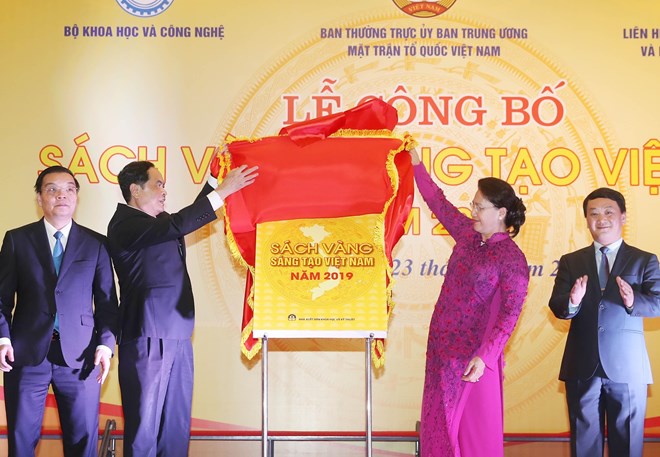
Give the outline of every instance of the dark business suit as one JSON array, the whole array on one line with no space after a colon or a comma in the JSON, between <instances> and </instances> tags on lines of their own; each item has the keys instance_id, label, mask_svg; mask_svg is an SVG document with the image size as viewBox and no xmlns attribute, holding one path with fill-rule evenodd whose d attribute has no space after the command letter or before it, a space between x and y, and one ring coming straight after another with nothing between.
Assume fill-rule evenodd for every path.
<instances>
[{"instance_id":1,"label":"dark business suit","mask_svg":"<svg viewBox=\"0 0 660 457\"><path fill-rule=\"evenodd\" d=\"M113 272L105 237L73 222L66 245L59 274L55 270L45 225L43 220L6 232L0 255L0 337L10 338L14 351L13 369L5 374L5 403L8 423L10 455L24 456L32 455L39 437L48 385L52 383L58 407L66 456L95 456L98 437L98 422L100 385L97 381L94 357L96 347L102 344L114 350L118 308ZM52 339L56 312L59 320L59 341Z\"/></svg>"},{"instance_id":2,"label":"dark business suit","mask_svg":"<svg viewBox=\"0 0 660 457\"><path fill-rule=\"evenodd\" d=\"M643 317L660 316L660 274L657 256L623 243L619 249L603 294L599 286L595 249L593 245L561 257L549 306L559 319L572 319L559 377L566 383L573 455L584 456L602 455L602 427L607 415L610 455L620 457L642 455L647 386L653 382L643 331ZM583 275L588 275L587 290L576 311L569 313L569 294L576 280ZM631 311L625 308L615 277L620 277L630 284L634 292L634 304ZM624 405L616 412L602 404L597 406L602 391L613 398L611 403Z\"/></svg>"},{"instance_id":3,"label":"dark business suit","mask_svg":"<svg viewBox=\"0 0 660 457\"><path fill-rule=\"evenodd\" d=\"M193 359L191 339L194 323L194 305L192 288L185 261L185 236L213 220L217 217L208 199L202 197L214 189L206 184L196 202L174 214L161 213L157 218L124 204L119 204L108 226L110 250L119 280L120 297L121 332L119 350L119 374L125 423L124 456L143 457L159 455L186 456L188 451L193 380Z\"/></svg>"}]
</instances>

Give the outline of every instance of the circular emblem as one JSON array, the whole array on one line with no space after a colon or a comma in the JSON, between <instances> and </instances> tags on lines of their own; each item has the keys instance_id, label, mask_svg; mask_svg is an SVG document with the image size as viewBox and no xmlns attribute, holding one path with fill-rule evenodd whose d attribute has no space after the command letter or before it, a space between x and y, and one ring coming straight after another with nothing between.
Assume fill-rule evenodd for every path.
<instances>
[{"instance_id":1,"label":"circular emblem","mask_svg":"<svg viewBox=\"0 0 660 457\"><path fill-rule=\"evenodd\" d=\"M428 1L422 0L394 0L394 2L399 9L409 15L420 18L426 18L438 16L446 12L457 0Z\"/></svg>"},{"instance_id":2,"label":"circular emblem","mask_svg":"<svg viewBox=\"0 0 660 457\"><path fill-rule=\"evenodd\" d=\"M138 0L117 0L117 3L127 12L135 16L142 17L150 17L158 15L164 12L168 8L170 7L174 0L151 0L153 1L146 0L142 1Z\"/></svg>"}]
</instances>

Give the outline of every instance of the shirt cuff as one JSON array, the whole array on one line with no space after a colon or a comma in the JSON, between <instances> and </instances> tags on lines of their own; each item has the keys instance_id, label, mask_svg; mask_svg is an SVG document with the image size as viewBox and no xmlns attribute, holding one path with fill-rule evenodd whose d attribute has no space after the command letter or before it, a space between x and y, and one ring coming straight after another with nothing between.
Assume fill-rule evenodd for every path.
<instances>
[{"instance_id":1,"label":"shirt cuff","mask_svg":"<svg viewBox=\"0 0 660 457\"><path fill-rule=\"evenodd\" d=\"M574 305L569 299L568 308L568 313L571 314L577 312L580 306L578 303L578 305Z\"/></svg>"},{"instance_id":2,"label":"shirt cuff","mask_svg":"<svg viewBox=\"0 0 660 457\"><path fill-rule=\"evenodd\" d=\"M11 345L11 341L10 338L5 337L1 337L3 338L0 338L0 345Z\"/></svg>"},{"instance_id":3,"label":"shirt cuff","mask_svg":"<svg viewBox=\"0 0 660 457\"><path fill-rule=\"evenodd\" d=\"M214 211L216 211L223 206L224 203L222 198L214 191L213 191L206 195Z\"/></svg>"},{"instance_id":4,"label":"shirt cuff","mask_svg":"<svg viewBox=\"0 0 660 457\"><path fill-rule=\"evenodd\" d=\"M112 350L108 347L104 345L98 345L96 348L97 352L99 350L101 350L106 353L107 356L111 358L113 355L113 354Z\"/></svg>"}]
</instances>

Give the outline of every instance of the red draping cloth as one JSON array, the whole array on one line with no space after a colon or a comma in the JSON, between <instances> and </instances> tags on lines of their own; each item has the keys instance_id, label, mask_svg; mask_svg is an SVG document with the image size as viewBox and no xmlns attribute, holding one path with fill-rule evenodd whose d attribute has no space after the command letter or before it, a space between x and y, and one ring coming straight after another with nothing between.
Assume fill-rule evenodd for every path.
<instances>
[{"instance_id":1,"label":"red draping cloth","mask_svg":"<svg viewBox=\"0 0 660 457\"><path fill-rule=\"evenodd\" d=\"M392 106L379 99L371 99L347 111L301 122L280 129L279 135L286 135L299 146L304 146L318 140L324 139L341 129L366 130L377 130L386 129L392 131L398 122L397 112Z\"/></svg>"},{"instance_id":2,"label":"red draping cloth","mask_svg":"<svg viewBox=\"0 0 660 457\"><path fill-rule=\"evenodd\" d=\"M389 131L396 125L396 110L384 102L374 99L349 111L287 127L277 136L253 140L238 140L228 144L232 168L245 164L259 166L259 175L254 184L228 197L225 205L226 229L230 245L248 267L242 327L243 351L249 359L260 350L260 342L251 336L252 306L252 291L255 255L256 225L262 222L308 218L329 218L382 213L385 236L383 241L390 268L392 264L391 250L403 234L404 226L412 205L414 190L413 174L409 154L403 153L414 141L410 136L397 137ZM373 348L374 363L378 366L383 356L383 346L381 340ZM392 292L388 287L388 298Z\"/></svg>"}]
</instances>

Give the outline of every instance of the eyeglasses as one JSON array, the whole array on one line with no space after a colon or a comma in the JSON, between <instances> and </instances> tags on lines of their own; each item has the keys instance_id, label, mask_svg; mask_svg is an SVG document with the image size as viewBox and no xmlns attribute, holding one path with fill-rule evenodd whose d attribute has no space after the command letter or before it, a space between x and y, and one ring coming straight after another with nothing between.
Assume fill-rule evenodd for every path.
<instances>
[{"instance_id":1,"label":"eyeglasses","mask_svg":"<svg viewBox=\"0 0 660 457\"><path fill-rule=\"evenodd\" d=\"M77 195L78 189L74 186L60 187L53 185L48 185L42 189L42 192L50 196L54 196L59 195L60 192L68 196L72 196Z\"/></svg>"},{"instance_id":2,"label":"eyeglasses","mask_svg":"<svg viewBox=\"0 0 660 457\"><path fill-rule=\"evenodd\" d=\"M474 202L470 202L470 208L478 213L486 209L492 208L496 208L495 207L494 205L487 206L483 206Z\"/></svg>"}]
</instances>

